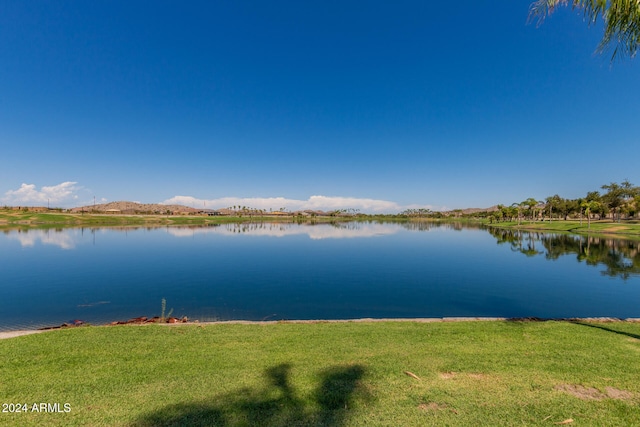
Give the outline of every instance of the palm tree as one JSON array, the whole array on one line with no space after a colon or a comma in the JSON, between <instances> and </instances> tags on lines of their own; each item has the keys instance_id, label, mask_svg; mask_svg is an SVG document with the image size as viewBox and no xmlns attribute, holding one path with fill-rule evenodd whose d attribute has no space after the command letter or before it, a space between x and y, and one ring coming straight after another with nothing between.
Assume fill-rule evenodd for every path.
<instances>
[{"instance_id":1,"label":"palm tree","mask_svg":"<svg viewBox=\"0 0 640 427\"><path fill-rule=\"evenodd\" d=\"M584 206L585 200L581 198L579 198L574 201L576 206L579 211L580 226L582 226L583 220L583 210L582 210Z\"/></svg>"},{"instance_id":2,"label":"palm tree","mask_svg":"<svg viewBox=\"0 0 640 427\"><path fill-rule=\"evenodd\" d=\"M518 211L514 205L516 204L512 204L512 205L506 208L506 214L510 221L513 221Z\"/></svg>"},{"instance_id":3,"label":"palm tree","mask_svg":"<svg viewBox=\"0 0 640 427\"><path fill-rule=\"evenodd\" d=\"M604 34L597 51L601 53L613 44L612 61L618 54L631 57L635 55L640 44L640 2L636 0L572 0L571 4L574 9L581 9L584 13L585 18L589 21L589 25L594 25L600 16L603 20L605 25ZM559 6L565 6L569 5L569 0L536 0L530 5L529 20L537 20L539 24Z\"/></svg>"},{"instance_id":4,"label":"palm tree","mask_svg":"<svg viewBox=\"0 0 640 427\"><path fill-rule=\"evenodd\" d=\"M521 218L521 209L525 206L524 202L516 203L515 202L510 206L512 207L516 209L517 209L517 214L518 226L520 226Z\"/></svg>"},{"instance_id":5,"label":"palm tree","mask_svg":"<svg viewBox=\"0 0 640 427\"><path fill-rule=\"evenodd\" d=\"M531 216L531 221L533 221L535 216L535 207L539 202L533 198L531 198L531 197L526 200L520 203L523 205L527 207L530 212Z\"/></svg>"},{"instance_id":6,"label":"palm tree","mask_svg":"<svg viewBox=\"0 0 640 427\"><path fill-rule=\"evenodd\" d=\"M600 204L596 201L592 200L590 201L586 201L586 200L582 202L581 206L585 208L585 213L587 217L588 221L588 230L590 230L590 224L591 210L599 208Z\"/></svg>"}]
</instances>

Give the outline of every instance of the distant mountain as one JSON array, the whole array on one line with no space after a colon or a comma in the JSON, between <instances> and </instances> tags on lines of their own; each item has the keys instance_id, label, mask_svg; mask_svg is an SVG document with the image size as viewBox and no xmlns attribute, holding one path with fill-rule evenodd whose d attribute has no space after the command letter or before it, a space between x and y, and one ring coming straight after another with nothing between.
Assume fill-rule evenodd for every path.
<instances>
[{"instance_id":1,"label":"distant mountain","mask_svg":"<svg viewBox=\"0 0 640 427\"><path fill-rule=\"evenodd\" d=\"M471 208L463 209L462 212L464 214L473 214L483 212L493 212L498 210L498 206L492 206L488 208Z\"/></svg>"},{"instance_id":2,"label":"distant mountain","mask_svg":"<svg viewBox=\"0 0 640 427\"><path fill-rule=\"evenodd\" d=\"M208 209L198 209L182 205L148 204L144 204L128 201L118 201L101 204L91 205L73 208L69 211L77 213L84 212L109 213L134 214L183 214L205 213L214 212L214 210ZM467 215L485 212L492 212L498 210L497 206L492 206L488 208L475 208L459 209L440 212L446 216L454 216L462 214ZM298 214L304 216L327 216L331 214L320 210L306 210L286 213L287 215ZM226 208L215 210L223 215L234 215L241 210L236 211ZM285 212L265 212L266 215L285 215Z\"/></svg>"},{"instance_id":3,"label":"distant mountain","mask_svg":"<svg viewBox=\"0 0 640 427\"><path fill-rule=\"evenodd\" d=\"M499 210L497 206L495 205L488 208L471 208L461 209L446 211L442 211L441 213L446 216L459 214L468 215L487 212L493 212Z\"/></svg>"}]
</instances>

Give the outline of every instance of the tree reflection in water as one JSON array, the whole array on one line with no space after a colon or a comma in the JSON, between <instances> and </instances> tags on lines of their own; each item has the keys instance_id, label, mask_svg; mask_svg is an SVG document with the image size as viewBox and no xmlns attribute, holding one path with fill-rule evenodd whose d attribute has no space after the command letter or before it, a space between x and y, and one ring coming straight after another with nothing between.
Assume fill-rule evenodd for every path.
<instances>
[{"instance_id":1,"label":"tree reflection in water","mask_svg":"<svg viewBox=\"0 0 640 427\"><path fill-rule=\"evenodd\" d=\"M539 232L507 229L489 228L488 230L497 240L497 244L509 244L512 250L523 253L527 256L545 255L546 259L555 260L562 256L574 254L579 262L584 262L588 265L595 266L601 265L607 268L600 274L611 277L619 277L626 280L632 276L640 275L640 242L609 237L600 237L566 234L543 233Z\"/></svg>"}]
</instances>

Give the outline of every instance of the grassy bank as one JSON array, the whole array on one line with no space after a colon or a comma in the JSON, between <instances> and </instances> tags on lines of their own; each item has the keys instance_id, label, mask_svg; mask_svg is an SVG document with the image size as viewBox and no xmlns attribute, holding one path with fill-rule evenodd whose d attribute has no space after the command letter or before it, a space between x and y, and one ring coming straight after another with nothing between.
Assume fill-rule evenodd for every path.
<instances>
[{"instance_id":1,"label":"grassy bank","mask_svg":"<svg viewBox=\"0 0 640 427\"><path fill-rule=\"evenodd\" d=\"M599 235L609 234L640 238L640 225L639 221L617 223L609 220L603 221L592 221L590 228L586 221L571 221L535 222L503 222L490 224L484 221L466 218L408 218L401 216L396 217L389 215L376 216L364 215L352 217L332 216L321 216L310 218L290 216L200 216L160 215L82 214L55 212L26 212L8 209L0 209L0 230L24 229L46 229L72 227L84 227L169 226L203 226L227 223L252 222L302 222L323 223L359 220L372 221L433 222L439 223L474 224L482 223L496 228L513 228L526 230L552 231Z\"/></svg>"},{"instance_id":2,"label":"grassy bank","mask_svg":"<svg viewBox=\"0 0 640 427\"><path fill-rule=\"evenodd\" d=\"M617 223L609 220L603 221L591 221L590 227L585 219L582 222L573 220L566 221L558 220L560 221L544 222L539 221L531 222L522 221L519 226L517 222L504 222L489 224L491 227L504 228L512 228L526 230L550 231L567 232L585 234L594 234L607 235L605 234L632 236L636 236L640 237L640 225L637 221Z\"/></svg>"},{"instance_id":3,"label":"grassy bank","mask_svg":"<svg viewBox=\"0 0 640 427\"><path fill-rule=\"evenodd\" d=\"M44 229L74 227L136 226L201 226L226 223L251 222L290 222L298 220L292 216L250 216L193 216L171 215L146 215L82 214L54 212L50 213L26 212L0 209L0 230L21 229ZM326 222L352 220L352 218L334 217L312 217L303 221Z\"/></svg>"},{"instance_id":4,"label":"grassy bank","mask_svg":"<svg viewBox=\"0 0 640 427\"><path fill-rule=\"evenodd\" d=\"M0 395L3 403L26 403L31 411L33 403L58 403L62 412L66 402L70 411L58 413L0 413L1 425L40 426L44 425L139 426L231 426L250 425L273 426L310 425L346 426L503 425L550 425L572 419L571 425L608 426L640 425L640 324L636 323L496 322L422 323L338 323L245 325L229 324L166 326L85 327L0 340Z\"/></svg>"}]
</instances>

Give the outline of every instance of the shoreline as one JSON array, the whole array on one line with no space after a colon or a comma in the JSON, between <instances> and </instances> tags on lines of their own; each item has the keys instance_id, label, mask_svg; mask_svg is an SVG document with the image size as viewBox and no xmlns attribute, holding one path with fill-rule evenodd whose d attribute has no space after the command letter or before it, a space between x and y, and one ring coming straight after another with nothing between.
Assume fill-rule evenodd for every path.
<instances>
[{"instance_id":1,"label":"shoreline","mask_svg":"<svg viewBox=\"0 0 640 427\"><path fill-rule=\"evenodd\" d=\"M171 323L151 322L147 323L129 323L94 325L89 324L76 326L68 325L42 329L26 330L0 331L0 340L41 333L57 330L87 327L140 326L155 324L163 326L199 325L224 325L228 324L251 325L260 325L267 326L277 324L314 324L337 323L436 323L459 322L485 322L508 321L540 322L553 321L582 322L614 323L619 322L640 323L640 318L591 317L579 318L539 318L535 317L517 318L495 317L443 317L439 318L374 318L340 319L277 320L265 321L237 320L215 321L194 321Z\"/></svg>"},{"instance_id":2,"label":"shoreline","mask_svg":"<svg viewBox=\"0 0 640 427\"><path fill-rule=\"evenodd\" d=\"M251 216L245 214L212 216L198 215L171 215L138 213L132 214L109 214L105 212L94 212L82 214L69 212L34 211L28 212L0 209L0 231L49 229L54 228L84 228L165 227L199 227L214 226L229 223L265 222L270 223L308 223L317 224L337 222L366 221L405 222L430 222L453 223L458 222L473 223L492 228L540 232L556 232L595 236L606 236L635 239L640 239L640 220L634 218L621 221L606 219L587 221L573 218L565 220L557 219L549 222L545 220L523 221L519 224L515 221L490 222L486 219L450 216L441 218L409 217L397 214L320 215L316 216L303 216L291 214L283 215L264 214Z\"/></svg>"},{"instance_id":3,"label":"shoreline","mask_svg":"<svg viewBox=\"0 0 640 427\"><path fill-rule=\"evenodd\" d=\"M508 222L486 223L484 225L489 228L514 230L531 232L564 233L594 237L604 237L632 239L636 239L640 237L640 224L635 220L621 223L609 220L599 221L592 221L590 226L586 223L580 224L579 220L561 220L550 222L534 221L536 222L524 222L519 225L514 222Z\"/></svg>"}]
</instances>

